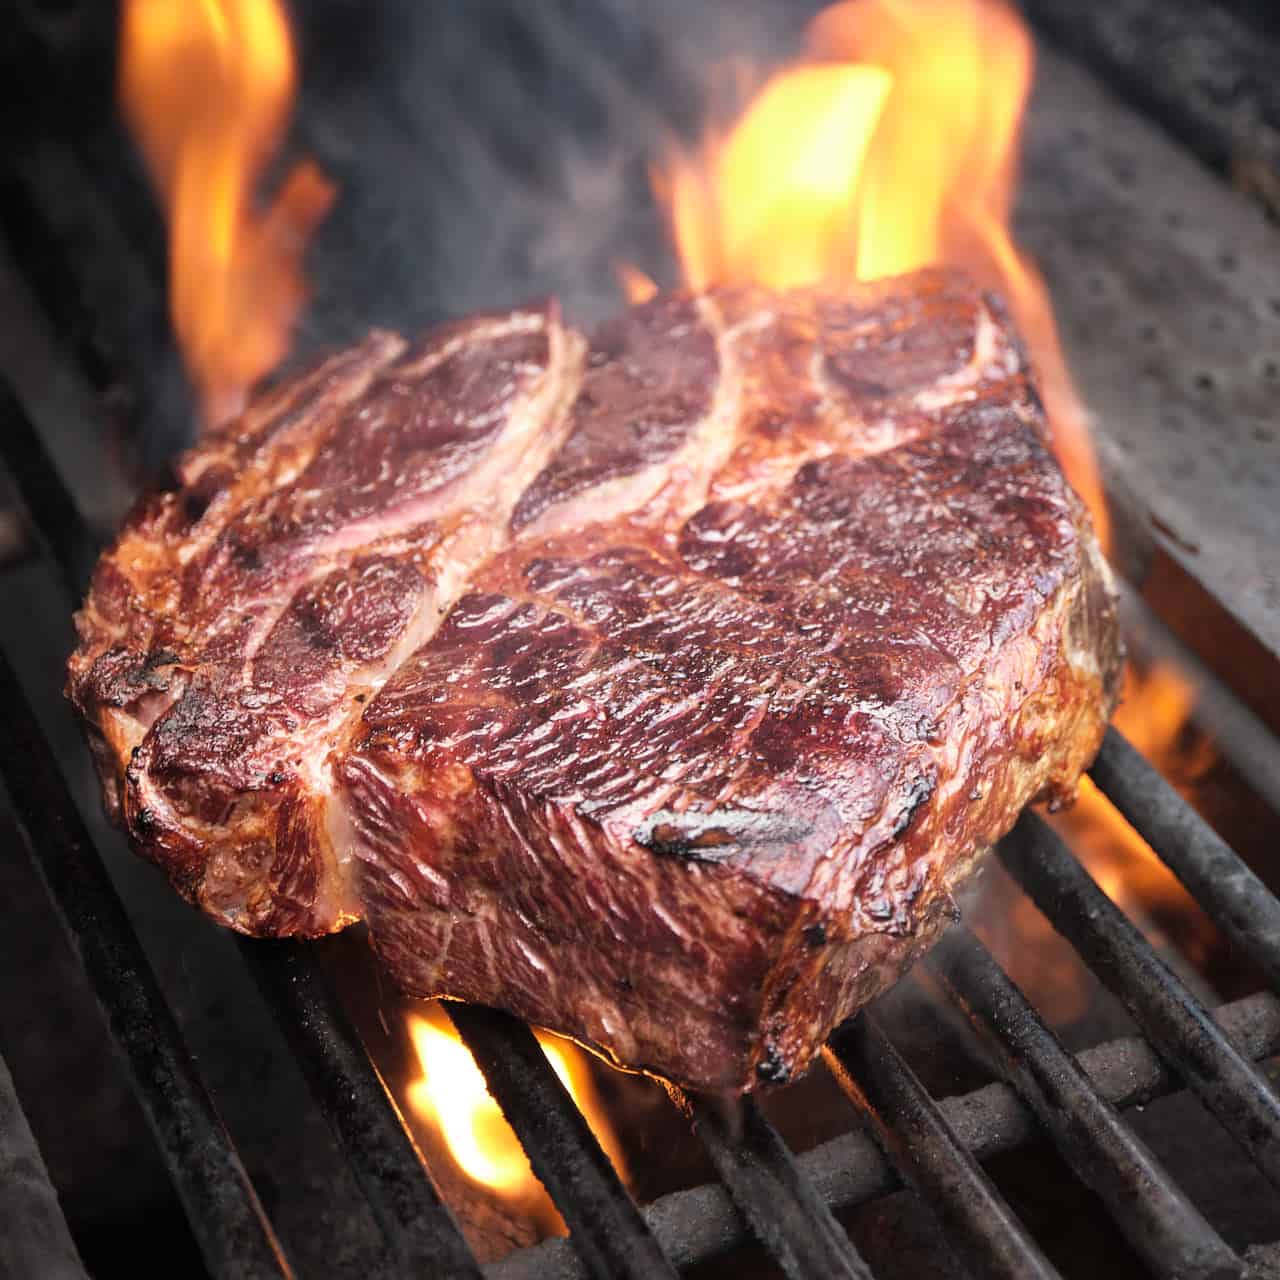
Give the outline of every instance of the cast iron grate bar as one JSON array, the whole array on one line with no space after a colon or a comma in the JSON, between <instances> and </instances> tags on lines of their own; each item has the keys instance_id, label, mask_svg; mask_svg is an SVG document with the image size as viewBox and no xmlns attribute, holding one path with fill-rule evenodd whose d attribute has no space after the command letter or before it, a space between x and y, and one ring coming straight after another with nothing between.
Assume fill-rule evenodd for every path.
<instances>
[{"instance_id":1,"label":"cast iron grate bar","mask_svg":"<svg viewBox=\"0 0 1280 1280\"><path fill-rule=\"evenodd\" d=\"M43 1280L88 1280L57 1195L18 1098L13 1081L4 1059L0 1057L0 1250L0 1274L15 1277L35 1276Z\"/></svg>"},{"instance_id":2,"label":"cast iron grate bar","mask_svg":"<svg viewBox=\"0 0 1280 1280\"><path fill-rule=\"evenodd\" d=\"M1056 834L1037 816L1027 811L999 847L1002 861L1059 933L1066 937L1102 981L1124 1004L1147 1037L1274 1184L1280 1187L1280 1101L1204 1008L1160 960L1138 930L1105 895Z\"/></svg>"},{"instance_id":3,"label":"cast iron grate bar","mask_svg":"<svg viewBox=\"0 0 1280 1280\"><path fill-rule=\"evenodd\" d=\"M400 1112L359 1037L303 944L287 941L238 938L242 954L272 1007L290 1014L280 1020L323 1113L345 1153L402 1274L425 1280L480 1280L480 1269L454 1220L425 1171L425 1163Z\"/></svg>"},{"instance_id":4,"label":"cast iron grate bar","mask_svg":"<svg viewBox=\"0 0 1280 1280\"><path fill-rule=\"evenodd\" d=\"M952 1243L977 1274L1012 1280L1050 1280L1058 1274L948 1123L944 1113L885 1036L871 1013L865 1010L838 1027L823 1054L829 1066L854 1104L870 1119L876 1137L901 1178L935 1212Z\"/></svg>"},{"instance_id":5,"label":"cast iron grate bar","mask_svg":"<svg viewBox=\"0 0 1280 1280\"><path fill-rule=\"evenodd\" d=\"M421 1263L425 1275L475 1275L478 1269L459 1231L425 1173L414 1143L366 1053L353 1051L356 1035L327 987L312 956L302 953L256 957L254 943L241 944L267 1001L291 1044L304 1046L303 1067L317 1105L335 1135L395 1257ZM4 409L0 447L36 531L73 598L83 595L98 547L31 422L6 387L0 384L0 409ZM86 854L105 878L101 857L84 836ZM415 1165L416 1188L410 1183L409 1158ZM432 1270L454 1259L455 1269ZM74 805L59 778L67 805ZM116 899L118 910L127 927L127 917ZM198 1239L202 1227L191 1217ZM190 1217L194 1202L184 1199ZM13 778L6 760L5 778ZM39 734L33 719L29 731ZM163 1004L158 986L154 997Z\"/></svg>"},{"instance_id":6,"label":"cast iron grate bar","mask_svg":"<svg viewBox=\"0 0 1280 1280\"><path fill-rule=\"evenodd\" d=\"M668 1255L682 1268L697 1265L749 1242L752 1234L722 1185L712 1184L670 1193L644 1207L643 1213ZM795 1157L801 1172L832 1210L843 1211L898 1190L902 1180L868 1133L859 1129L827 1141ZM970 1093L940 1100L937 1107L967 1150L981 1162L1041 1140L1044 1133L1034 1112L1009 1084L997 1080ZM1184 1088L1182 1081L1142 1038L1133 1036L1110 1041L1082 1051L1075 1060L1101 1097L1120 1110L1139 1107ZM1254 1061L1280 1053L1280 1000L1265 991L1216 1009L1212 1015L1228 1037ZM553 1239L521 1251L485 1268L488 1280L581 1280L585 1274L565 1240Z\"/></svg>"},{"instance_id":7,"label":"cast iron grate bar","mask_svg":"<svg viewBox=\"0 0 1280 1280\"><path fill-rule=\"evenodd\" d=\"M100 549L33 425L9 386L0 380L0 450L40 543L46 549L77 604L90 579Z\"/></svg>"},{"instance_id":8,"label":"cast iron grate bar","mask_svg":"<svg viewBox=\"0 0 1280 1280\"><path fill-rule=\"evenodd\" d=\"M1093 780L1129 823L1173 871L1218 927L1257 963L1274 990L1280 990L1280 902L1257 876L1160 774L1115 729L1108 729L1101 751L1089 773Z\"/></svg>"},{"instance_id":9,"label":"cast iron grate bar","mask_svg":"<svg viewBox=\"0 0 1280 1280\"><path fill-rule=\"evenodd\" d=\"M83 966L130 1066L141 1101L210 1273L230 1279L289 1276L290 1269L160 990L122 904L86 832L21 687L4 656L0 654L0 693L6 712L0 719L0 758L11 802L25 831L33 859L79 951Z\"/></svg>"},{"instance_id":10,"label":"cast iron grate bar","mask_svg":"<svg viewBox=\"0 0 1280 1280\"><path fill-rule=\"evenodd\" d=\"M712 1099L690 1095L674 1086L667 1085L674 1103L690 1118L728 1194L757 1239L779 1263L789 1280L871 1280L871 1272L823 1199L817 1194L788 1148L750 1096L744 1097L736 1109L727 1110Z\"/></svg>"},{"instance_id":11,"label":"cast iron grate bar","mask_svg":"<svg viewBox=\"0 0 1280 1280\"><path fill-rule=\"evenodd\" d=\"M483 1007L447 1002L443 1005L481 1070L489 1089L523 1145L534 1172L549 1192L570 1230L570 1240L592 1276L602 1280L674 1280L676 1273L527 1025L510 1015Z\"/></svg>"},{"instance_id":12,"label":"cast iron grate bar","mask_svg":"<svg viewBox=\"0 0 1280 1280\"><path fill-rule=\"evenodd\" d=\"M957 925L926 961L958 1003L998 1049L1008 1075L1080 1179L1100 1197L1120 1231L1155 1274L1176 1276L1183 1280L1222 1280L1242 1274L1242 1263L1170 1178L1146 1146L1135 1136L988 951L964 925Z\"/></svg>"}]
</instances>

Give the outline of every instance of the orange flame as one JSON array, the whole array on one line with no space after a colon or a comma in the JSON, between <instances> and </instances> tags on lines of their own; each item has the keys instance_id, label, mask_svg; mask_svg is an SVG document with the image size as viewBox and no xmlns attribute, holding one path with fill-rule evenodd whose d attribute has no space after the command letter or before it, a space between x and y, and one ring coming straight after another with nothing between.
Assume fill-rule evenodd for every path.
<instances>
[{"instance_id":1,"label":"orange flame","mask_svg":"<svg viewBox=\"0 0 1280 1280\"><path fill-rule=\"evenodd\" d=\"M1122 910L1147 925L1149 934L1176 933L1179 946L1197 961L1202 961L1213 936L1212 926L1183 885L1089 779L1084 778L1077 803L1051 819L1103 889ZM1193 687L1175 666L1159 663L1143 674L1128 667L1123 701L1113 723L1148 760L1169 777L1193 777L1205 771L1212 762L1214 751L1206 739L1188 740L1187 731L1196 699Z\"/></svg>"},{"instance_id":2,"label":"orange flame","mask_svg":"<svg viewBox=\"0 0 1280 1280\"><path fill-rule=\"evenodd\" d=\"M849 0L826 9L809 27L807 56L769 79L728 134L712 133L694 153L679 153L655 180L656 193L670 206L674 236L686 278L692 286L753 282L777 289L819 284L836 289L941 262L962 266L982 283L1003 290L1037 362L1057 453L1074 485L1089 506L1105 547L1109 523L1082 407L1070 383L1043 281L1012 241L1009 225L1015 182L1018 133L1032 74L1032 40L1005 0Z\"/></svg>"},{"instance_id":3,"label":"orange flame","mask_svg":"<svg viewBox=\"0 0 1280 1280\"><path fill-rule=\"evenodd\" d=\"M636 304L647 302L659 292L656 282L634 265L618 262L614 268L619 284L629 302Z\"/></svg>"},{"instance_id":4,"label":"orange flame","mask_svg":"<svg viewBox=\"0 0 1280 1280\"><path fill-rule=\"evenodd\" d=\"M299 262L307 239L332 202L333 189L313 163L301 162L285 177L268 209L256 208L256 184L281 139L295 91L295 71L286 17L279 0L124 0L119 88L123 109L168 209L170 228L171 313L185 360L199 389L206 422L218 422L239 410L248 387L286 355L291 327L306 297Z\"/></svg>"},{"instance_id":5,"label":"orange flame","mask_svg":"<svg viewBox=\"0 0 1280 1280\"><path fill-rule=\"evenodd\" d=\"M1203 971L1216 938L1214 927L1187 890L1088 777L1082 779L1076 805L1047 817L1108 896L1161 948L1179 951ZM1072 1022L1089 1012L1090 984L1072 949L1024 894L1004 899L1000 893L978 904L973 926L1041 1012L1058 1026ZM1124 698L1113 723L1150 762L1173 781L1193 784L1214 760L1210 741L1189 729L1196 694L1185 676L1172 665L1158 664L1143 672L1131 665L1126 669Z\"/></svg>"},{"instance_id":6,"label":"orange flame","mask_svg":"<svg viewBox=\"0 0 1280 1280\"><path fill-rule=\"evenodd\" d=\"M531 1169L520 1143L488 1089L481 1071L438 1003L431 1003L422 1014L410 1015L410 1032L423 1074L408 1086L407 1101L417 1117L437 1130L459 1170L475 1184L486 1188L540 1222L548 1231L563 1228L557 1213ZM539 1030L534 1033L552 1066L621 1177L627 1178L621 1152L592 1082L586 1054L568 1041Z\"/></svg>"}]
</instances>

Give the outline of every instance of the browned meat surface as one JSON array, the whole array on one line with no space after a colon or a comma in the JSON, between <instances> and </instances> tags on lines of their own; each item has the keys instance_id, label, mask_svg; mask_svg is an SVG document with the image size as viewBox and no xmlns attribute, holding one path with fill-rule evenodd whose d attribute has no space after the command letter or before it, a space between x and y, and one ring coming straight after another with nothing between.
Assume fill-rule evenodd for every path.
<instances>
[{"instance_id":1,"label":"browned meat surface","mask_svg":"<svg viewBox=\"0 0 1280 1280\"><path fill-rule=\"evenodd\" d=\"M1116 696L1119 652L1112 591L1085 512L1053 461L1023 355L996 304L951 275L932 272L864 288L852 297L742 290L662 297L625 313L587 343L547 308L469 320L410 345L384 334L277 391L182 460L180 488L144 503L98 567L69 675L112 806L140 852L162 865L183 894L226 924L255 935L322 934L364 916L383 961L406 989L497 1004L641 1067L701 1088L748 1089L802 1072L833 1025L893 981L949 916L953 888L1031 799L1067 800L1096 749Z\"/></svg>"}]
</instances>

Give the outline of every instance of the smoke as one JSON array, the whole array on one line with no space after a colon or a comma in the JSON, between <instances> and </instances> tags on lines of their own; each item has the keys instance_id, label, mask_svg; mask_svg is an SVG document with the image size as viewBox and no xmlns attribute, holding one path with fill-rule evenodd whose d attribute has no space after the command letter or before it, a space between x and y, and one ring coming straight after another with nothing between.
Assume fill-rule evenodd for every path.
<instances>
[{"instance_id":1,"label":"smoke","mask_svg":"<svg viewBox=\"0 0 1280 1280\"><path fill-rule=\"evenodd\" d=\"M663 218L650 192L649 169L676 140L697 136L717 67L745 59L759 66L790 54L817 5L779 0L651 0L438 0L312 1L294 12L303 86L290 150L312 153L340 188L339 201L315 240L307 267L314 294L299 335L296 355L355 340L374 325L409 331L456 315L555 294L575 320L590 322L621 304L613 266L630 261L666 284L676 280Z\"/></svg>"}]
</instances>

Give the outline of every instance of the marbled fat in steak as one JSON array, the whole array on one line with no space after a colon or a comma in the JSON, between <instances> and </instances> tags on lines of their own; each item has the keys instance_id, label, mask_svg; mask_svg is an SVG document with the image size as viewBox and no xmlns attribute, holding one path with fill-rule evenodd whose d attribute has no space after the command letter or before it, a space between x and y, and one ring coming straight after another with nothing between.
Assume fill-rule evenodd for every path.
<instances>
[{"instance_id":1,"label":"marbled fat in steak","mask_svg":"<svg viewBox=\"0 0 1280 1280\"><path fill-rule=\"evenodd\" d=\"M86 722L109 802L140 853L164 867L181 893L223 923L253 935L319 935L365 918L384 964L409 991L491 1003L690 1086L744 1091L803 1071L834 1024L888 985L929 942L952 910L952 890L1031 799L1067 800L1097 747L1116 696L1119 652L1112 590L1085 511L1054 462L1024 356L998 306L957 277L932 271L837 296L744 289L661 297L627 312L586 342L549 306L465 321L410 344L384 333L271 393L180 461L180 486L144 502L100 564L83 613L68 687Z\"/></svg>"}]
</instances>

